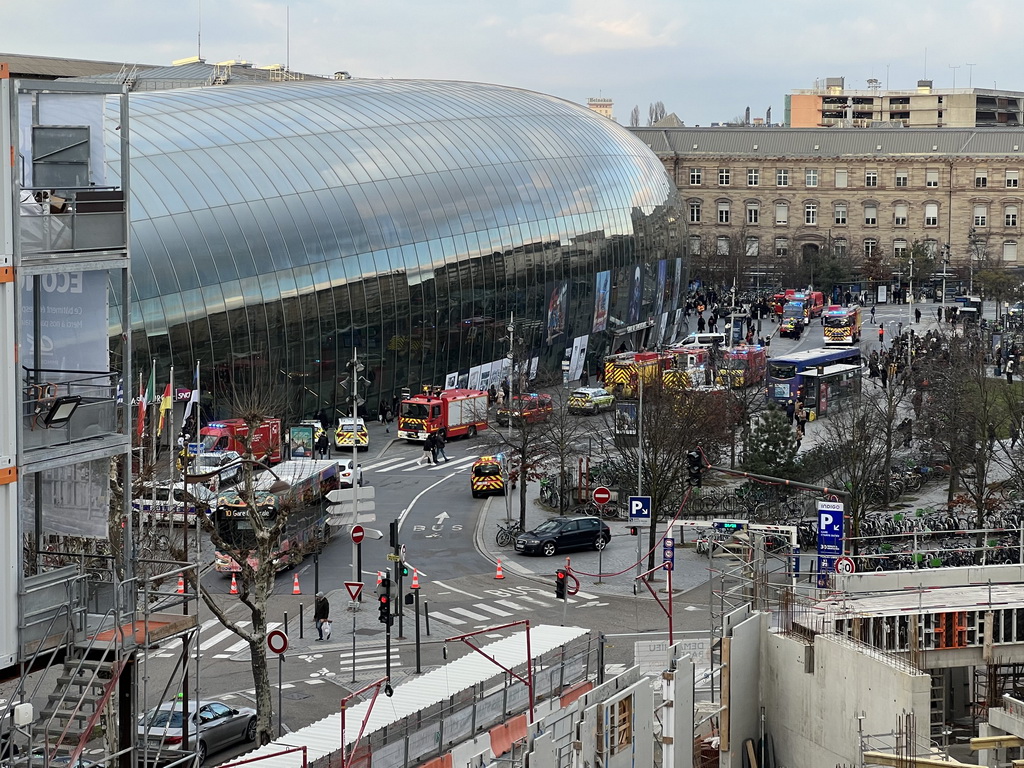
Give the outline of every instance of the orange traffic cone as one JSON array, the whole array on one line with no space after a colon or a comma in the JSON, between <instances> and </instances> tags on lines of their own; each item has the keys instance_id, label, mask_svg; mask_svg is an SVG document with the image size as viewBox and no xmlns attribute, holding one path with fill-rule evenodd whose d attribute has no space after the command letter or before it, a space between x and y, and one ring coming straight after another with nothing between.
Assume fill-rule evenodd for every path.
<instances>
[{"instance_id":1,"label":"orange traffic cone","mask_svg":"<svg viewBox=\"0 0 1024 768\"><path fill-rule=\"evenodd\" d=\"M381 571L377 571L377 577L376 586L378 586L379 587L382 583L383 576Z\"/></svg>"},{"instance_id":2,"label":"orange traffic cone","mask_svg":"<svg viewBox=\"0 0 1024 768\"><path fill-rule=\"evenodd\" d=\"M233 572L232 574L230 592L230 594L235 595L239 594L237 583L236 576Z\"/></svg>"},{"instance_id":3,"label":"orange traffic cone","mask_svg":"<svg viewBox=\"0 0 1024 768\"><path fill-rule=\"evenodd\" d=\"M179 575L177 587L177 594L185 594L185 588L183 575Z\"/></svg>"},{"instance_id":4,"label":"orange traffic cone","mask_svg":"<svg viewBox=\"0 0 1024 768\"><path fill-rule=\"evenodd\" d=\"M293 588L292 595L300 595L302 594L299 582L299 575L295 573L293 581Z\"/></svg>"},{"instance_id":5,"label":"orange traffic cone","mask_svg":"<svg viewBox=\"0 0 1024 768\"><path fill-rule=\"evenodd\" d=\"M413 571L413 575L412 582L410 588L413 589L420 589L420 586L418 576L418 569L414 568Z\"/></svg>"},{"instance_id":6,"label":"orange traffic cone","mask_svg":"<svg viewBox=\"0 0 1024 768\"><path fill-rule=\"evenodd\" d=\"M495 579L504 579L501 561L500 557L497 561L497 566L496 570Z\"/></svg>"}]
</instances>

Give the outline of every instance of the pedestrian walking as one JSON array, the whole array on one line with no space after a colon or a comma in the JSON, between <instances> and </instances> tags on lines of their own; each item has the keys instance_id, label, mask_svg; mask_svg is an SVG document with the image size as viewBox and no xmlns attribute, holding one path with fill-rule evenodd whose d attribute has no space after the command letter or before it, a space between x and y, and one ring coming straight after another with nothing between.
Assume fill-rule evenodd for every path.
<instances>
[{"instance_id":1,"label":"pedestrian walking","mask_svg":"<svg viewBox=\"0 0 1024 768\"><path fill-rule=\"evenodd\" d=\"M915 308L914 317L915 315L915 323L920 324L921 320L921 314L922 314L919 308Z\"/></svg>"},{"instance_id":2,"label":"pedestrian walking","mask_svg":"<svg viewBox=\"0 0 1024 768\"><path fill-rule=\"evenodd\" d=\"M589 387L589 376L585 367L581 372L579 380L580 387Z\"/></svg>"},{"instance_id":3,"label":"pedestrian walking","mask_svg":"<svg viewBox=\"0 0 1024 768\"><path fill-rule=\"evenodd\" d=\"M438 463L438 452L439 448L438 443L438 436L436 433L428 436L427 441L428 449L430 453L433 465Z\"/></svg>"},{"instance_id":4,"label":"pedestrian walking","mask_svg":"<svg viewBox=\"0 0 1024 768\"><path fill-rule=\"evenodd\" d=\"M702 314L698 315L697 324L697 329L698 333L704 333L706 326L706 321Z\"/></svg>"},{"instance_id":5,"label":"pedestrian walking","mask_svg":"<svg viewBox=\"0 0 1024 768\"><path fill-rule=\"evenodd\" d=\"M1013 375L1015 368L1015 357L1010 357L1007 361L1004 368L1007 381L1008 384L1013 385Z\"/></svg>"},{"instance_id":6,"label":"pedestrian walking","mask_svg":"<svg viewBox=\"0 0 1024 768\"><path fill-rule=\"evenodd\" d=\"M941 306L936 309L937 320L940 324L942 321L942 308Z\"/></svg>"},{"instance_id":7,"label":"pedestrian walking","mask_svg":"<svg viewBox=\"0 0 1024 768\"><path fill-rule=\"evenodd\" d=\"M786 413L787 419L789 424L792 425L794 421L795 411L795 407L793 399L789 399L786 404Z\"/></svg>"},{"instance_id":8,"label":"pedestrian walking","mask_svg":"<svg viewBox=\"0 0 1024 768\"><path fill-rule=\"evenodd\" d=\"M884 347L884 322L879 324L878 336L878 340L880 345L880 347Z\"/></svg>"},{"instance_id":9,"label":"pedestrian walking","mask_svg":"<svg viewBox=\"0 0 1024 768\"><path fill-rule=\"evenodd\" d=\"M325 459L328 457L330 450L330 441L325 430L320 430L320 434L316 441L315 447L321 459Z\"/></svg>"},{"instance_id":10,"label":"pedestrian walking","mask_svg":"<svg viewBox=\"0 0 1024 768\"><path fill-rule=\"evenodd\" d=\"M1009 431L1010 433L1010 446L1012 450L1015 446L1020 437L1020 429L1016 420L1017 419L1011 419Z\"/></svg>"},{"instance_id":11,"label":"pedestrian walking","mask_svg":"<svg viewBox=\"0 0 1024 768\"><path fill-rule=\"evenodd\" d=\"M318 634L317 641L324 641L325 624L329 624L329 611L330 609L329 602L323 592L317 592L315 597L314 606L314 621ZM328 633L331 631L327 628Z\"/></svg>"},{"instance_id":12,"label":"pedestrian walking","mask_svg":"<svg viewBox=\"0 0 1024 768\"><path fill-rule=\"evenodd\" d=\"M385 411L385 423L386 433L390 433L390 424L392 423L394 416L393 412L390 407L387 407Z\"/></svg>"},{"instance_id":13,"label":"pedestrian walking","mask_svg":"<svg viewBox=\"0 0 1024 768\"><path fill-rule=\"evenodd\" d=\"M445 446L447 442L446 437L446 429L442 427L435 436L435 441L437 450L434 455L435 463L437 460L438 456L443 457L446 462L450 461L445 452Z\"/></svg>"},{"instance_id":14,"label":"pedestrian walking","mask_svg":"<svg viewBox=\"0 0 1024 768\"><path fill-rule=\"evenodd\" d=\"M875 323L875 315L876 309L874 305L871 308L870 317L872 325L873 324Z\"/></svg>"},{"instance_id":15,"label":"pedestrian walking","mask_svg":"<svg viewBox=\"0 0 1024 768\"><path fill-rule=\"evenodd\" d=\"M889 368L887 362L884 360L882 360L879 369L880 379L882 390L886 389L889 372Z\"/></svg>"},{"instance_id":16,"label":"pedestrian walking","mask_svg":"<svg viewBox=\"0 0 1024 768\"><path fill-rule=\"evenodd\" d=\"M428 436L424 443L422 457L416 464L424 464L431 465L431 460L433 440L433 435L428 435Z\"/></svg>"}]
</instances>

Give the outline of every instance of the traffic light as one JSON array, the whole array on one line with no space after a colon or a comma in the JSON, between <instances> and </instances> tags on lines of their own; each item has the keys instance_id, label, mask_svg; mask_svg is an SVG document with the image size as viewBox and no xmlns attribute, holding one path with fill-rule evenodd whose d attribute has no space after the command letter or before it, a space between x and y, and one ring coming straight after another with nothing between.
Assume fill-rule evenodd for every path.
<instances>
[{"instance_id":1,"label":"traffic light","mask_svg":"<svg viewBox=\"0 0 1024 768\"><path fill-rule=\"evenodd\" d=\"M399 520L394 520L389 523L389 544L391 548L397 550L399 546Z\"/></svg>"},{"instance_id":2,"label":"traffic light","mask_svg":"<svg viewBox=\"0 0 1024 768\"><path fill-rule=\"evenodd\" d=\"M377 592L378 596L390 596L391 586L391 581L389 576L386 575L381 578L381 582L377 587Z\"/></svg>"},{"instance_id":3,"label":"traffic light","mask_svg":"<svg viewBox=\"0 0 1024 768\"><path fill-rule=\"evenodd\" d=\"M567 595L566 588L567 572L563 569L558 569L556 573L555 589L556 599L565 599Z\"/></svg>"},{"instance_id":4,"label":"traffic light","mask_svg":"<svg viewBox=\"0 0 1024 768\"><path fill-rule=\"evenodd\" d=\"M639 527L637 526L630 526L629 529L629 535L634 536L638 536L639 534Z\"/></svg>"},{"instance_id":5,"label":"traffic light","mask_svg":"<svg viewBox=\"0 0 1024 768\"><path fill-rule=\"evenodd\" d=\"M386 594L378 595L378 619L380 623L390 626L391 625L390 602L390 596Z\"/></svg>"},{"instance_id":6,"label":"traffic light","mask_svg":"<svg viewBox=\"0 0 1024 768\"><path fill-rule=\"evenodd\" d=\"M701 487L702 481L701 477L703 468L701 453L697 450L693 450L687 453L688 484L695 487Z\"/></svg>"},{"instance_id":7,"label":"traffic light","mask_svg":"<svg viewBox=\"0 0 1024 768\"><path fill-rule=\"evenodd\" d=\"M403 578L408 577L411 573L411 569L409 565L404 562L400 562L400 573Z\"/></svg>"}]
</instances>

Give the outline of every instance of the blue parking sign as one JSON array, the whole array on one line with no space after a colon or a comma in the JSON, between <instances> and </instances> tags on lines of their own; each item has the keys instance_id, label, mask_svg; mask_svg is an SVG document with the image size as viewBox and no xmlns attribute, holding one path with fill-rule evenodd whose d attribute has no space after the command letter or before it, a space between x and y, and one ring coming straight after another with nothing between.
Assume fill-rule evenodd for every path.
<instances>
[{"instance_id":1,"label":"blue parking sign","mask_svg":"<svg viewBox=\"0 0 1024 768\"><path fill-rule=\"evenodd\" d=\"M817 587L822 588L827 588L829 584L829 576L834 570L834 565L836 558L844 554L844 508L842 502L820 501L817 503L818 521L818 562Z\"/></svg>"},{"instance_id":2,"label":"blue parking sign","mask_svg":"<svg viewBox=\"0 0 1024 768\"><path fill-rule=\"evenodd\" d=\"M629 496L628 501L629 520L635 520L640 519L651 520L651 496Z\"/></svg>"}]
</instances>

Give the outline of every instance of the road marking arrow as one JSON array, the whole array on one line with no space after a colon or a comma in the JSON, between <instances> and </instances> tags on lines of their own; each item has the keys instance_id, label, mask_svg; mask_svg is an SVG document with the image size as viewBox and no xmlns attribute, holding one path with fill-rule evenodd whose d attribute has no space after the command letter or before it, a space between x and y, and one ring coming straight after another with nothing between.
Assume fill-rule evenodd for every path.
<instances>
[{"instance_id":1,"label":"road marking arrow","mask_svg":"<svg viewBox=\"0 0 1024 768\"><path fill-rule=\"evenodd\" d=\"M436 525L441 525L444 521L450 517L446 511L442 511L441 513L435 516L436 521L437 521Z\"/></svg>"}]
</instances>

